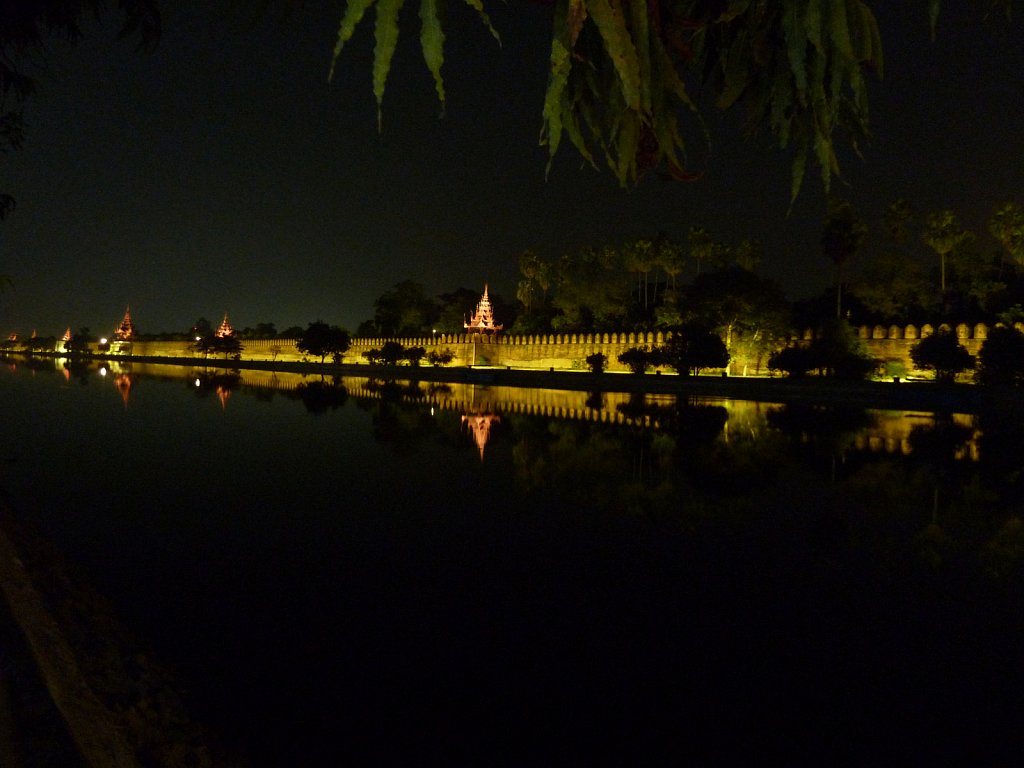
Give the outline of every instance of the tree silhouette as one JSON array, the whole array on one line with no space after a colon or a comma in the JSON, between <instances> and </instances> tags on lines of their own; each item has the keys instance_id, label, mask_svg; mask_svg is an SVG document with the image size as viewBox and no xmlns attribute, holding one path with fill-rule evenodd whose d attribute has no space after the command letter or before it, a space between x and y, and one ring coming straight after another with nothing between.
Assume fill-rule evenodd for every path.
<instances>
[{"instance_id":1,"label":"tree silhouette","mask_svg":"<svg viewBox=\"0 0 1024 768\"><path fill-rule=\"evenodd\" d=\"M988 226L990 232L1000 243L1015 265L1024 266L1024 208L1014 202L1007 202L998 207L989 221Z\"/></svg>"},{"instance_id":2,"label":"tree silhouette","mask_svg":"<svg viewBox=\"0 0 1024 768\"><path fill-rule=\"evenodd\" d=\"M990 331L978 354L976 378L979 383L992 386L1024 386L1024 334L1014 328L999 326Z\"/></svg>"},{"instance_id":3,"label":"tree silhouette","mask_svg":"<svg viewBox=\"0 0 1024 768\"><path fill-rule=\"evenodd\" d=\"M422 285L412 280L404 280L394 286L376 299L374 320L378 333L384 336L415 336L430 332L437 315L437 309L433 301L425 293Z\"/></svg>"},{"instance_id":4,"label":"tree silhouette","mask_svg":"<svg viewBox=\"0 0 1024 768\"><path fill-rule=\"evenodd\" d=\"M80 354L90 352L89 344L91 340L91 334L88 327L81 327L77 333L73 334L70 340L64 342L64 350L69 353L76 354Z\"/></svg>"},{"instance_id":5,"label":"tree silhouette","mask_svg":"<svg viewBox=\"0 0 1024 768\"><path fill-rule=\"evenodd\" d=\"M318 320L310 323L302 335L296 342L296 347L299 352L319 357L321 366L328 355L340 357L350 348L350 340L348 332L337 326L332 326Z\"/></svg>"},{"instance_id":6,"label":"tree silhouette","mask_svg":"<svg viewBox=\"0 0 1024 768\"><path fill-rule=\"evenodd\" d=\"M748 352L759 354L775 347L777 339L789 336L791 306L780 287L772 281L740 267L735 266L703 273L697 276L685 296L683 313L689 322L717 331L722 337L729 352L733 354L739 341Z\"/></svg>"},{"instance_id":7,"label":"tree silhouette","mask_svg":"<svg viewBox=\"0 0 1024 768\"><path fill-rule=\"evenodd\" d=\"M725 344L719 335L704 326L690 324L673 330L669 339L659 350L660 360L674 369L680 374L685 376L699 374L700 370L707 368L723 368L727 366L730 356Z\"/></svg>"},{"instance_id":8,"label":"tree silhouette","mask_svg":"<svg viewBox=\"0 0 1024 768\"><path fill-rule=\"evenodd\" d=\"M960 372L974 368L975 359L959 341L954 331L943 328L922 339L911 348L911 358L917 367L926 370L934 370L937 380L947 383L953 382Z\"/></svg>"},{"instance_id":9,"label":"tree silhouette","mask_svg":"<svg viewBox=\"0 0 1024 768\"><path fill-rule=\"evenodd\" d=\"M432 350L427 353L426 358L429 363L434 367L447 366L453 361L455 356L453 351L447 347L442 350Z\"/></svg>"},{"instance_id":10,"label":"tree silhouette","mask_svg":"<svg viewBox=\"0 0 1024 768\"><path fill-rule=\"evenodd\" d=\"M628 367L632 373L639 375L644 373L646 369L655 361L655 354L647 347L632 347L617 355L618 362Z\"/></svg>"},{"instance_id":11,"label":"tree silhouette","mask_svg":"<svg viewBox=\"0 0 1024 768\"><path fill-rule=\"evenodd\" d=\"M226 360L228 356L239 356L243 348L240 340L233 335L223 336L218 336L214 334L204 335L193 340L189 346L192 350L203 354L204 358L212 354L217 355L222 354Z\"/></svg>"}]
</instances>

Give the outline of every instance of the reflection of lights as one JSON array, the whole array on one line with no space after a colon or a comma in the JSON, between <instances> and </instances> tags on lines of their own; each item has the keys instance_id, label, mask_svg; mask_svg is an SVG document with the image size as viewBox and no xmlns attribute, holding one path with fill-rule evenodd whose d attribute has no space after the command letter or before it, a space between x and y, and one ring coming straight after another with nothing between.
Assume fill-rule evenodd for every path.
<instances>
[{"instance_id":1,"label":"reflection of lights","mask_svg":"<svg viewBox=\"0 0 1024 768\"><path fill-rule=\"evenodd\" d=\"M195 387L200 387L201 385L201 380L198 378L196 378L194 382Z\"/></svg>"},{"instance_id":2,"label":"reflection of lights","mask_svg":"<svg viewBox=\"0 0 1024 768\"><path fill-rule=\"evenodd\" d=\"M125 409L127 410L129 402L130 392L132 385L132 380L129 375L122 373L114 377L114 384L117 389L121 393Z\"/></svg>"},{"instance_id":3,"label":"reflection of lights","mask_svg":"<svg viewBox=\"0 0 1024 768\"><path fill-rule=\"evenodd\" d=\"M99 376L104 377L108 374L108 370L105 366L101 366L99 369Z\"/></svg>"},{"instance_id":4,"label":"reflection of lights","mask_svg":"<svg viewBox=\"0 0 1024 768\"><path fill-rule=\"evenodd\" d=\"M226 406L232 392L230 388L222 385L217 385L217 393L222 406L222 410L226 410Z\"/></svg>"},{"instance_id":5,"label":"reflection of lights","mask_svg":"<svg viewBox=\"0 0 1024 768\"><path fill-rule=\"evenodd\" d=\"M433 416L435 415L435 410L433 406L431 406L430 411L430 415Z\"/></svg>"}]
</instances>

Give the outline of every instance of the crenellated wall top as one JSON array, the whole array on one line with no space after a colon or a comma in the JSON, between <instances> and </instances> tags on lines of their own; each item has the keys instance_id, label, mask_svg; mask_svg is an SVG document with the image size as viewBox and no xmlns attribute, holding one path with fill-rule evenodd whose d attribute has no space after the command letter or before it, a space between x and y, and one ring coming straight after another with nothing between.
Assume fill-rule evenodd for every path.
<instances>
[{"instance_id":1,"label":"crenellated wall top","mask_svg":"<svg viewBox=\"0 0 1024 768\"><path fill-rule=\"evenodd\" d=\"M537 345L572 345L585 344L602 345L606 344L631 346L636 345L664 343L667 337L663 331L652 332L610 333L565 333L518 335L504 334L493 336L478 334L447 334L441 333L428 337L364 337L351 339L351 347L356 348L378 348L387 342L396 342L406 347L422 346L427 348L435 346L476 343L483 345L505 345L514 346Z\"/></svg>"},{"instance_id":2,"label":"crenellated wall top","mask_svg":"<svg viewBox=\"0 0 1024 768\"><path fill-rule=\"evenodd\" d=\"M1001 323L992 326L982 323L972 325L961 323L954 326L947 323L941 323L936 326L926 323L919 327L913 324L909 324L905 326L893 325L888 326L876 325L872 326L864 325L857 327L857 333L858 337L865 340L916 340L928 337L938 330L955 332L959 340L972 340L983 341L987 338L991 328L1001 326ZM803 339L809 340L815 337L814 331L806 328L802 335ZM1024 323L1017 322L1013 327L1024 333Z\"/></svg>"},{"instance_id":3,"label":"crenellated wall top","mask_svg":"<svg viewBox=\"0 0 1024 768\"><path fill-rule=\"evenodd\" d=\"M378 348L386 342L397 342L406 347L421 346L427 348L434 346L469 344L526 346L531 345L619 345L632 346L664 343L672 334L660 331L652 332L533 334L524 335L512 334L503 334L495 336L439 333L429 337L403 337L353 338L350 343L354 349ZM954 326L944 323L936 325L926 323L919 326L913 324L901 325L862 325L856 328L858 337L865 340L917 340L933 334L936 328L955 331L960 340L985 340L993 326L983 323L971 325L963 323ZM813 329L806 329L792 335L793 339L812 340L817 335ZM1017 322L1013 326L1024 333L1024 323Z\"/></svg>"}]
</instances>

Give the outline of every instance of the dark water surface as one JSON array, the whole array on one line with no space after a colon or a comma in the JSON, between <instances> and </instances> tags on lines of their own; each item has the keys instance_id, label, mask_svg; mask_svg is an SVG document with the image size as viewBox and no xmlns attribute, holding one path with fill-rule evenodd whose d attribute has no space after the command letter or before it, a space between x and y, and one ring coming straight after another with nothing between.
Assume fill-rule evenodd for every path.
<instances>
[{"instance_id":1,"label":"dark water surface","mask_svg":"<svg viewBox=\"0 0 1024 768\"><path fill-rule=\"evenodd\" d=\"M591 764L668 757L676 764L759 763L776 756L794 763L960 762L1001 765L1021 748L1024 672L1024 526L1021 521L1024 424L1009 414L969 416L858 411L493 388L384 385L356 378L322 386L317 378L246 372L244 381L174 368L64 373L11 364L0 372L0 486L19 516L30 521L113 606L120 620L173 669L191 714L249 764L282 766L356 763Z\"/></svg>"}]
</instances>

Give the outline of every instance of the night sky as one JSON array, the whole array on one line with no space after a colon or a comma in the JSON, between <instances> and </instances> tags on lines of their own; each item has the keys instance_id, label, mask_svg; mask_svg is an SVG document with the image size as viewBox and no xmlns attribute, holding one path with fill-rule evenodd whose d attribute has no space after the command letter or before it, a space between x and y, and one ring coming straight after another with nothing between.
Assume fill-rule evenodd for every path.
<instances>
[{"instance_id":1,"label":"night sky","mask_svg":"<svg viewBox=\"0 0 1024 768\"><path fill-rule=\"evenodd\" d=\"M793 299L817 293L830 283L831 270L817 248L825 200L814 169L788 218L790 156L774 149L769 137L744 139L735 119L710 118L714 134L710 154L696 141L689 165L705 174L697 183L667 182L652 176L633 189L621 190L610 173L583 167L571 148L564 147L545 182L546 148L538 146L550 35L549 8L515 0L492 9L503 43L500 49L469 8L452 6L445 69L448 102L443 118L419 50L416 8L410 5L385 99L381 134L371 87L372 27L366 20L342 55L333 84L326 77L343 3L307 3L287 17L232 15L231 3L165 2L163 38L154 54L140 54L116 39L117 17L84 21L85 38L73 49L53 41L51 61L26 109L26 147L3 161L0 188L18 198L18 209L0 228L0 273L10 274L15 286L0 296L0 331L50 335L87 325L95 334L112 331L128 304L141 332L184 331L201 315L217 322L226 310L236 328L273 321L279 329L320 319L352 328L373 315L373 300L399 280L418 280L431 294L484 285L514 300L517 255L527 247L553 258L584 245L602 245L663 232L683 242L690 225L701 224L725 242L758 237L767 247L762 272L780 282ZM862 159L844 152L845 195L877 234L879 213L893 198L905 196L921 210L951 207L978 233L984 248L995 247L984 226L996 203L1024 199L1024 24L945 5L936 42L929 44L925 3L875 3L885 45L886 79L873 85L872 139Z\"/></svg>"}]
</instances>

